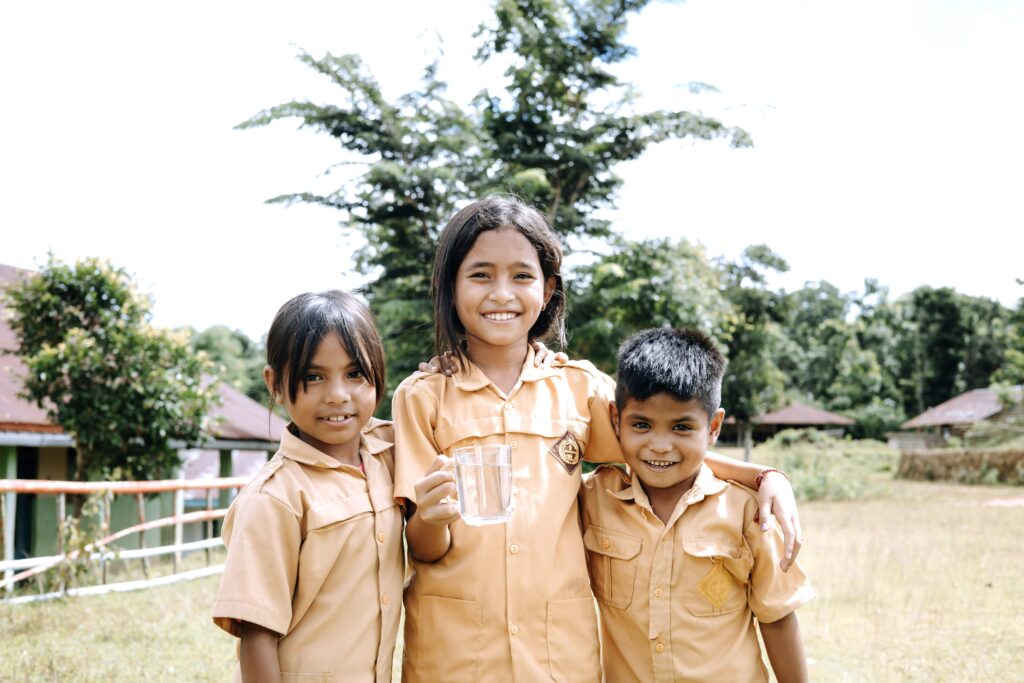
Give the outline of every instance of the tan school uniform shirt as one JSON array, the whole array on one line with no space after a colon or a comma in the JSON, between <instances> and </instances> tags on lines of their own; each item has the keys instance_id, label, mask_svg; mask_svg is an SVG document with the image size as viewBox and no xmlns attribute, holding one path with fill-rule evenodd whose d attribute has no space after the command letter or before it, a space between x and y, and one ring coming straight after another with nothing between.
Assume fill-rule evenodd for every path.
<instances>
[{"instance_id":1,"label":"tan school uniform shirt","mask_svg":"<svg viewBox=\"0 0 1024 683\"><path fill-rule=\"evenodd\" d=\"M229 551L213 611L214 623L235 636L240 635L240 621L247 621L282 634L277 650L283 680L367 682L384 683L392 680L392 658L398 627L403 586L402 511L394 499L391 423L373 419L363 428L359 451L363 469L343 465L304 442L286 428L282 434L280 450L236 497L224 522L223 537Z\"/></svg>"},{"instance_id":2,"label":"tan school uniform shirt","mask_svg":"<svg viewBox=\"0 0 1024 683\"><path fill-rule=\"evenodd\" d=\"M785 550L782 535L775 524L771 533L762 532L755 516L758 510L756 494L740 485L718 479L703 463L692 489L683 495L666 526L655 514L637 478L618 467L603 466L586 478L581 494L584 537L593 588L600 605L604 669L608 680L617 683L719 682L726 683L764 682L768 680L752 618L765 622L777 621L814 597L813 591L798 563L783 573L777 565Z\"/></svg>"},{"instance_id":3,"label":"tan school uniform shirt","mask_svg":"<svg viewBox=\"0 0 1024 683\"><path fill-rule=\"evenodd\" d=\"M399 386L392 404L396 430L396 495L415 501L414 485L438 455L466 445L500 443L512 446L514 515L507 524L471 527L460 520L451 525L452 545L445 556L432 564L413 560L414 575L407 589L403 681L410 683L520 681L592 682L601 680L595 606L589 582L579 524L577 499L581 482L581 459L616 460L621 459L607 409L614 393L612 380L584 361L557 368L534 368L531 349L516 386L505 396L474 364L454 376L414 374Z\"/></svg>"}]
</instances>

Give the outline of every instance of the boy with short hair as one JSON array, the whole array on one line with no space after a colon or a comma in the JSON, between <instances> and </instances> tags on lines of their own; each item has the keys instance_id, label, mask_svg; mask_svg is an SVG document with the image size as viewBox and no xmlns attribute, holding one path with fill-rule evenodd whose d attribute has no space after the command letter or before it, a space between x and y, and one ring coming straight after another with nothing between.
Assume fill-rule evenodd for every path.
<instances>
[{"instance_id":1,"label":"boy with short hair","mask_svg":"<svg viewBox=\"0 0 1024 683\"><path fill-rule=\"evenodd\" d=\"M703 462L708 447L715 443L725 415L719 404L726 361L712 340L697 331L661 328L642 331L626 341L619 350L616 401L611 407L612 419L630 473L613 466L602 466L584 481L581 504L584 538L594 593L600 604L603 666L608 681L726 681L736 683L768 680L754 628L756 616L770 663L779 683L807 681L806 663L794 610L815 595L797 563L784 574L778 567L785 548L777 527L768 535L759 529L756 494L740 485L718 479Z\"/></svg>"}]
</instances>

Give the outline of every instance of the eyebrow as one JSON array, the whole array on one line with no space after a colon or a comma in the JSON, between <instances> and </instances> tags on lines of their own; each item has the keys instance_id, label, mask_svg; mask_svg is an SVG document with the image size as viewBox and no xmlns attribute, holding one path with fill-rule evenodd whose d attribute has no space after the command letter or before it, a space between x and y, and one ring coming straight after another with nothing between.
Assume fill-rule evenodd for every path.
<instances>
[{"instance_id":1,"label":"eyebrow","mask_svg":"<svg viewBox=\"0 0 1024 683\"><path fill-rule=\"evenodd\" d=\"M628 412L622 416L627 420L637 420L649 422L653 421L651 418L636 412ZM697 415L685 414L671 418L671 422L675 423L690 422L698 421Z\"/></svg>"},{"instance_id":2,"label":"eyebrow","mask_svg":"<svg viewBox=\"0 0 1024 683\"><path fill-rule=\"evenodd\" d=\"M466 269L486 268L494 268L497 266L491 262L478 261L467 264ZM539 270L535 265L525 262L516 262L509 265L511 268L515 268L533 270Z\"/></svg>"}]
</instances>

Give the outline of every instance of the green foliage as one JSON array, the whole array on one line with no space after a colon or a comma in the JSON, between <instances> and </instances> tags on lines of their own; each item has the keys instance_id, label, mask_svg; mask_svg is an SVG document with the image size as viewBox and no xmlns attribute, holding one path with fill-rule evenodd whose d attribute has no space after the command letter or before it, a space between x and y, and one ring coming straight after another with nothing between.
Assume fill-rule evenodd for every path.
<instances>
[{"instance_id":1,"label":"green foliage","mask_svg":"<svg viewBox=\"0 0 1024 683\"><path fill-rule=\"evenodd\" d=\"M346 153L342 163L358 164L366 170L355 180L326 195L302 193L278 197L271 201L316 203L342 210L342 225L365 238L365 245L356 255L356 270L372 279L363 291L375 315L388 353L388 373L392 387L433 353L431 308L427 296L435 242L439 230L460 205L491 192L513 192L542 210L563 238L607 238L611 227L595 213L610 206L621 181L613 170L620 162L638 158L650 145L673 138L728 138L737 146L750 144L746 133L699 114L682 111L637 112L628 84L621 84L609 68L635 52L623 40L629 14L645 7L650 0L593 0L584 3L559 0L499 0L493 21L479 28L481 43L477 56L482 62L499 55L511 63L500 88L485 90L466 108L448 99L434 63L425 68L421 88L388 102L375 79L355 55L313 57L301 52L299 59L338 85L338 103L325 106L297 100L264 110L239 126L243 128L261 126L283 119L298 118L303 126L334 137ZM390 411L390 400L385 400L380 412Z\"/></svg>"},{"instance_id":2,"label":"green foliage","mask_svg":"<svg viewBox=\"0 0 1024 683\"><path fill-rule=\"evenodd\" d=\"M102 478L150 479L168 475L180 462L171 440L200 443L208 409L215 396L215 385L203 376L209 362L192 353L183 339L148 325L149 301L137 294L125 272L93 258L68 266L52 257L39 273L7 288L7 296L12 317L10 323L19 339L18 351L28 368L23 395L45 409L50 420L59 425L76 440L77 459L76 475L79 479Z\"/></svg>"},{"instance_id":3,"label":"green foliage","mask_svg":"<svg viewBox=\"0 0 1024 683\"><path fill-rule=\"evenodd\" d=\"M674 241L666 239L635 242L616 237L609 254L574 270L574 278L569 284L569 319L573 354L590 360L605 372L614 373L618 346L630 334L644 328L665 326L690 327L713 332L721 329L732 314L732 308L720 293L719 274L700 247L684 240Z\"/></svg>"},{"instance_id":4,"label":"green foliage","mask_svg":"<svg viewBox=\"0 0 1024 683\"><path fill-rule=\"evenodd\" d=\"M225 326L217 325L198 332L189 328L189 344L194 354L204 353L211 363L213 371L221 380L259 403L265 403L268 398L263 378L263 369L266 363L264 347L238 330L232 330Z\"/></svg>"},{"instance_id":5,"label":"green foliage","mask_svg":"<svg viewBox=\"0 0 1024 683\"><path fill-rule=\"evenodd\" d=\"M878 441L855 441L833 438L813 429L805 430L783 430L758 449L758 457L785 471L799 500L851 500L878 497L884 493L896 470L899 454Z\"/></svg>"},{"instance_id":6,"label":"green foliage","mask_svg":"<svg viewBox=\"0 0 1024 683\"><path fill-rule=\"evenodd\" d=\"M788 270L784 260L763 244L746 248L738 262L722 264L725 297L734 305L733 316L723 324L718 340L726 345L729 364L723 383L722 400L728 411L738 422L745 435L745 446L749 449L749 426L751 417L771 411L781 403L785 388L785 375L776 362L778 351L786 341L780 323L785 319L787 302L782 294L767 288L767 272Z\"/></svg>"}]
</instances>

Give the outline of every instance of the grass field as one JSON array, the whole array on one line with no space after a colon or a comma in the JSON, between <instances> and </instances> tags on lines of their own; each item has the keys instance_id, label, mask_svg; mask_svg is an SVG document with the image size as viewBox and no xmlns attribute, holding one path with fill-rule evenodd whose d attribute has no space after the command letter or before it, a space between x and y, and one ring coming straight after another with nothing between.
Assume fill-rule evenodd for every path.
<instances>
[{"instance_id":1,"label":"grass field","mask_svg":"<svg viewBox=\"0 0 1024 683\"><path fill-rule=\"evenodd\" d=\"M806 544L800 558L820 596L798 612L813 681L1024 681L1024 570L1021 535L1024 526L1024 488L976 487L891 481L874 497L855 501L802 503L801 508ZM234 641L213 626L208 616L218 578L140 592L15 606L0 605L0 681L228 681L234 660Z\"/></svg>"}]
</instances>

